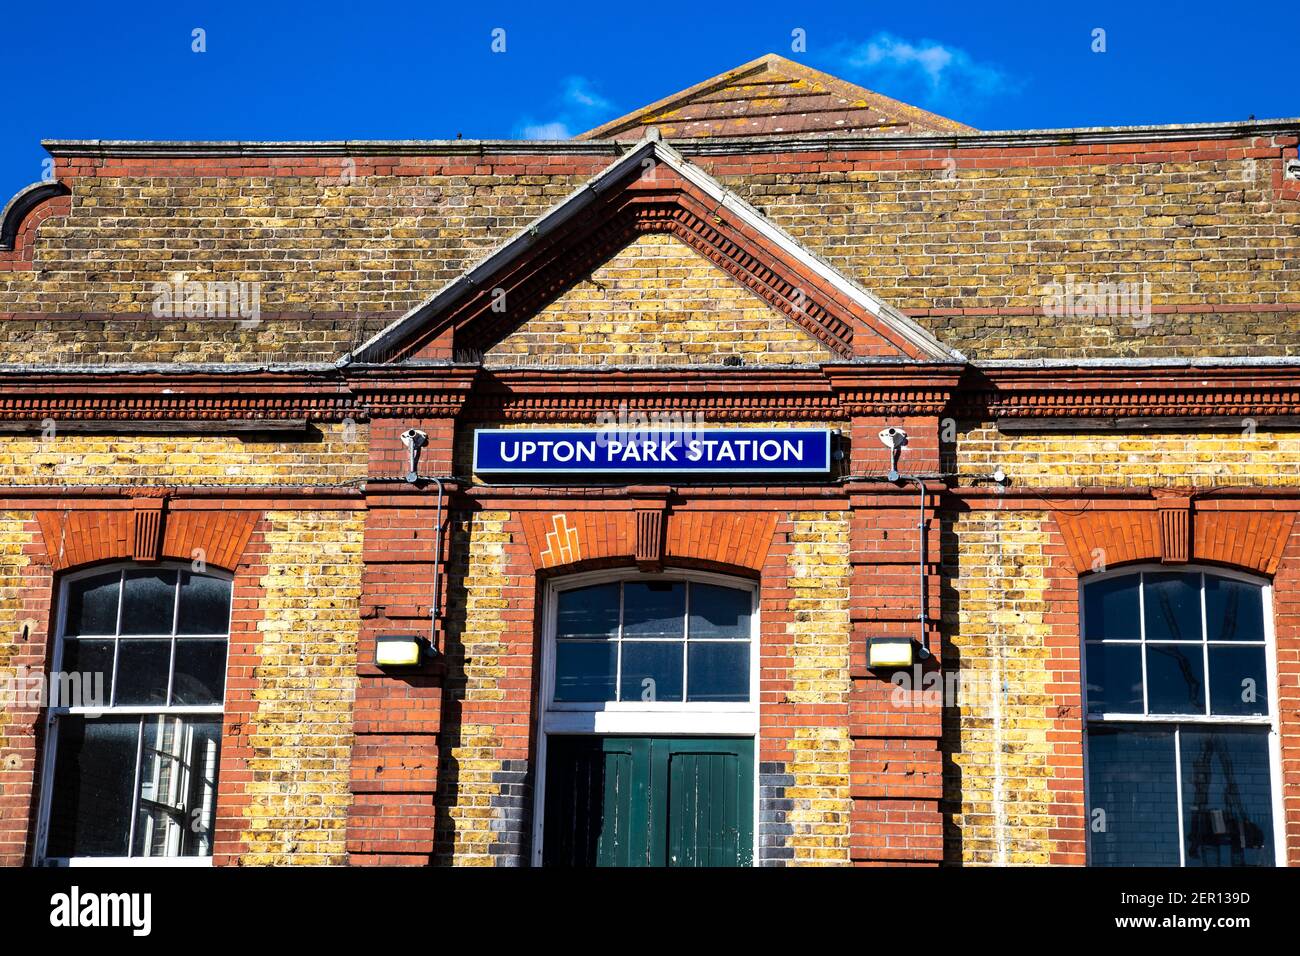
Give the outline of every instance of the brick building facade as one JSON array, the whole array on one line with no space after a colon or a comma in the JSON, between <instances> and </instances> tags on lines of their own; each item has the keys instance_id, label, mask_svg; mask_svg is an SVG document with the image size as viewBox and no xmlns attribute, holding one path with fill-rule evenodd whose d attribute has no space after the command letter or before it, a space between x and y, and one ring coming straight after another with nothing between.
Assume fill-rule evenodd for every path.
<instances>
[{"instance_id":1,"label":"brick building facade","mask_svg":"<svg viewBox=\"0 0 1300 956\"><path fill-rule=\"evenodd\" d=\"M283 864L1246 864L1300 863L1300 300L1300 121L983 133L768 56L567 142L49 143L56 177L16 196L0 223L0 669L17 689L44 675L107 673L105 697L77 701L10 693L0 714L0 863L133 856L230 865ZM476 434L515 431L830 433L835 457L822 474L644 472L489 476L478 468ZM377 665L379 638L417 634L434 648L413 668ZM871 666L871 639L909 640L914 667ZM908 436L896 460L877 434L892 425Z\"/></svg>"}]
</instances>

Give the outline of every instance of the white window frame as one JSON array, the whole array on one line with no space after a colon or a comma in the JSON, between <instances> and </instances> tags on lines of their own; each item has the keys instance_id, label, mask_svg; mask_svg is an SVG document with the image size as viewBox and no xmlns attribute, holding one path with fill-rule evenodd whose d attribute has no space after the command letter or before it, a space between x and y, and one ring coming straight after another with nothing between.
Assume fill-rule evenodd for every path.
<instances>
[{"instance_id":1,"label":"white window frame","mask_svg":"<svg viewBox=\"0 0 1300 956\"><path fill-rule=\"evenodd\" d=\"M45 714L43 755L34 861L36 865L74 867L129 866L212 866L214 855L183 857L54 857L46 854L53 797L59 716L120 716L223 717L229 678L229 642L234 610L234 576L223 570L210 567L199 573L187 562L163 561L148 564L130 561L98 565L65 575L59 581L51 674L61 674L65 647L69 586L76 581L115 572L121 576L128 572L172 570L225 580L231 587L230 609L224 634L184 634L180 638L221 639L227 642L227 660L222 689L222 705L170 705L163 706L131 705L96 707L55 705L51 700ZM110 694L117 666L121 636L122 583L123 578L119 576L118 621L115 630L114 672L108 683ZM172 633L167 635L133 634L125 636L130 639L169 638L172 643L172 664L174 660L179 601L174 601ZM209 818L216 822L216 796L214 792ZM141 800L138 780L132 797L137 803ZM168 697L170 701L172 674L169 669ZM137 775L143 757L137 755ZM136 814L133 810L132 833L136 822ZM103 635L85 635L91 640Z\"/></svg>"},{"instance_id":2,"label":"white window frame","mask_svg":"<svg viewBox=\"0 0 1300 956\"><path fill-rule=\"evenodd\" d=\"M753 838L752 859L757 866L760 831L758 799L760 774L759 696L761 647L760 584L753 579L702 571L671 570L645 574L629 567L562 576L545 584L540 668L536 776L533 798L532 866L542 866L546 780L547 744L548 735L733 737L752 739L754 748ZM650 582L655 581L694 582L746 590L752 594L749 649L749 700L741 702L655 702L633 701L587 702L554 702L558 595L566 590L614 582ZM689 600L684 613L689 617Z\"/></svg>"},{"instance_id":3,"label":"white window frame","mask_svg":"<svg viewBox=\"0 0 1300 956\"><path fill-rule=\"evenodd\" d=\"M1078 585L1080 669L1083 734L1083 778L1085 794L1085 826L1090 826L1091 799L1088 762L1088 736L1091 725L1118 724L1174 725L1175 769L1180 860L1179 867L1186 866L1183 818L1180 740L1181 734L1178 725L1268 727L1272 821L1276 866L1287 866L1286 841L1286 822L1282 785L1282 765L1275 627L1272 582L1261 576L1213 565L1191 564L1172 565L1146 562L1081 576ZM1086 587L1102 580L1134 576L1149 573L1191 573L1216 576L1262 587L1265 661L1269 709L1266 715L1231 715L1193 714L1175 715L1111 712L1093 714L1089 711L1087 693ZM1206 650L1205 667L1206 681L1212 680L1208 660L1208 647L1222 645L1259 646L1250 642L1211 642L1205 639L1208 635L1204 579L1200 590L1201 642L1171 642L1187 644L1200 643ZM1139 581L1139 640L1124 643L1145 647L1145 581ZM1142 653L1143 707L1148 710L1146 656ZM1088 863L1092 862L1091 836L1084 841ZM1210 704L1207 692L1207 711Z\"/></svg>"}]
</instances>

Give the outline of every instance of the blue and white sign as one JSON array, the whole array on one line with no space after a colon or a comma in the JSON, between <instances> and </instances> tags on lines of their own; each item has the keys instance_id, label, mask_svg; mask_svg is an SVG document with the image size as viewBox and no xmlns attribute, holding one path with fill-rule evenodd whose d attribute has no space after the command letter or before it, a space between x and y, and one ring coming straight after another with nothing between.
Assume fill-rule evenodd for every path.
<instances>
[{"instance_id":1,"label":"blue and white sign","mask_svg":"<svg viewBox=\"0 0 1300 956\"><path fill-rule=\"evenodd\" d=\"M604 428L573 430L489 429L475 431L474 470L479 475L510 475L581 474L593 476L627 474L787 474L821 475L829 472L831 457L831 430L820 428L760 429L628 429Z\"/></svg>"}]
</instances>

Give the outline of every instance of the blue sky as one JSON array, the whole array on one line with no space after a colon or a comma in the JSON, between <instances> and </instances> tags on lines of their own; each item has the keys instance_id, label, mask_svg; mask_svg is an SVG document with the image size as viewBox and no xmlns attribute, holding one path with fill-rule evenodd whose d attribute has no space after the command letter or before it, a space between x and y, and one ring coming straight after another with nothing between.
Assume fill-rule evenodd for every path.
<instances>
[{"instance_id":1,"label":"blue sky","mask_svg":"<svg viewBox=\"0 0 1300 956\"><path fill-rule=\"evenodd\" d=\"M210 139L465 138L538 137L576 133L767 52L776 52L983 129L1189 122L1300 115L1293 57L1300 26L1300 6L1274 3L1265 10L1209 2L897 3L796 3L753 0L743 6L712 4L478 3L245 0L95 3L67 0L57 5L9 1L0 10L0 40L11 96L0 130L0 202L42 175L41 138ZM492 52L493 30L504 30L505 52ZM195 29L203 29L207 52L192 51ZM1105 31L1105 53L1092 52L1097 29ZM806 50L793 51L794 31L804 31Z\"/></svg>"}]
</instances>

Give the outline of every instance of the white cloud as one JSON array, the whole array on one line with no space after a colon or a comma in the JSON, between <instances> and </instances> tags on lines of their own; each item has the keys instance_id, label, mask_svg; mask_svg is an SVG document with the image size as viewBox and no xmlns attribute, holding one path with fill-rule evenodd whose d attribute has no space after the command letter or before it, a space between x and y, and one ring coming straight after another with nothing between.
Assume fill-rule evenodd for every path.
<instances>
[{"instance_id":1,"label":"white cloud","mask_svg":"<svg viewBox=\"0 0 1300 956\"><path fill-rule=\"evenodd\" d=\"M520 133L522 138L530 140L561 140L570 138L572 134L565 123L556 121L534 125L526 125L521 128Z\"/></svg>"},{"instance_id":2,"label":"white cloud","mask_svg":"<svg viewBox=\"0 0 1300 956\"><path fill-rule=\"evenodd\" d=\"M526 139L566 139L574 135L572 130L581 131L596 125L612 111L611 103L594 91L591 81L581 76L570 76L563 79L561 92L551 100L551 116L543 121L528 116L515 124L516 134Z\"/></svg>"},{"instance_id":3,"label":"white cloud","mask_svg":"<svg viewBox=\"0 0 1300 956\"><path fill-rule=\"evenodd\" d=\"M886 32L879 32L863 43L841 43L834 46L832 71L899 99L912 95L925 102L915 104L942 107L960 106L1015 91L1016 83L1008 74L993 65L976 61L970 54L960 48L929 39L910 41Z\"/></svg>"}]
</instances>

